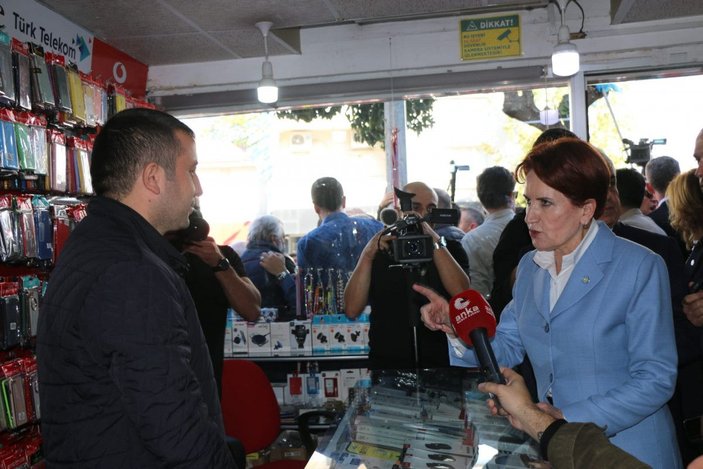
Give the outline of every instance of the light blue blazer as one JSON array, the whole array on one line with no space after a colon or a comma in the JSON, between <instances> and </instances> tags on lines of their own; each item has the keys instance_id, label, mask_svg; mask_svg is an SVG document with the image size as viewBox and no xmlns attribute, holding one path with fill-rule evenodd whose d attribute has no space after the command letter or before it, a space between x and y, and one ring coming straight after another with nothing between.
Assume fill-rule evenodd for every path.
<instances>
[{"instance_id":1,"label":"light blue blazer","mask_svg":"<svg viewBox=\"0 0 703 469\"><path fill-rule=\"evenodd\" d=\"M520 364L526 352L534 367L540 400L544 401L551 387L554 406L560 409L568 422L593 422L603 427L613 443L655 468L672 469L682 467L672 420L666 404L674 392L677 370L677 359L667 270L662 259L648 249L614 235L602 222L595 238L577 263L567 285L550 314L549 307L550 275L533 261L535 250L524 256L519 264L513 293L514 299L503 311L492 345L499 365L510 367ZM458 353L450 345L450 361L453 365L476 366L477 360L471 348Z\"/></svg>"}]
</instances>

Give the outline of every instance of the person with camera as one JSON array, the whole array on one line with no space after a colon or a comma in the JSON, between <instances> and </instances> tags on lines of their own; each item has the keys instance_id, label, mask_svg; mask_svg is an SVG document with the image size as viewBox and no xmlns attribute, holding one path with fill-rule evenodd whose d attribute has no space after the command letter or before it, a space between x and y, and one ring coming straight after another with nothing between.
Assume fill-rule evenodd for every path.
<instances>
[{"instance_id":1,"label":"person with camera","mask_svg":"<svg viewBox=\"0 0 703 469\"><path fill-rule=\"evenodd\" d=\"M347 316L351 319L357 318L369 303L371 307L369 338L370 342L370 368L376 369L428 367L449 367L446 335L423 327L419 318L419 308L425 300L411 290L411 285L416 282L429 286L447 298L469 288L468 259L460 243L452 240L446 241L438 235L424 218L437 206L437 195L432 188L421 182L411 182L403 188L410 197L400 220L392 227L378 233L366 245L346 287L344 296ZM405 253L410 259L399 259Z\"/></svg>"}]
</instances>

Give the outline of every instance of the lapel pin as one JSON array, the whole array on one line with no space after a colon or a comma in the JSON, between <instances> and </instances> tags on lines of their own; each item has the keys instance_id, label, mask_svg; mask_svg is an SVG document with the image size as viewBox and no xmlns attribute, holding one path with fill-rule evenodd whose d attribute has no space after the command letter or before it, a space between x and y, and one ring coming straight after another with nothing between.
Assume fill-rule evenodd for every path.
<instances>
[{"instance_id":1,"label":"lapel pin","mask_svg":"<svg viewBox=\"0 0 703 469\"><path fill-rule=\"evenodd\" d=\"M588 276L584 276L582 279L582 283L587 284L590 282L590 278Z\"/></svg>"}]
</instances>

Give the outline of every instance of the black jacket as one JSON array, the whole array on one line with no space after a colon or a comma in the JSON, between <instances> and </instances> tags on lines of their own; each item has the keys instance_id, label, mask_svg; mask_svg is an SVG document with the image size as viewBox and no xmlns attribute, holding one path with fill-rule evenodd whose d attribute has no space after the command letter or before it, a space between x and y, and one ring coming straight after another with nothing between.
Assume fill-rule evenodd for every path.
<instances>
[{"instance_id":1,"label":"black jacket","mask_svg":"<svg viewBox=\"0 0 703 469\"><path fill-rule=\"evenodd\" d=\"M37 343L44 450L48 467L169 467L208 468L235 467L225 443L221 412L209 356L191 297L182 279L175 270L185 267L184 259L158 232L133 210L115 200L99 197L90 202L87 216L71 235L57 263L41 306Z\"/></svg>"}]
</instances>

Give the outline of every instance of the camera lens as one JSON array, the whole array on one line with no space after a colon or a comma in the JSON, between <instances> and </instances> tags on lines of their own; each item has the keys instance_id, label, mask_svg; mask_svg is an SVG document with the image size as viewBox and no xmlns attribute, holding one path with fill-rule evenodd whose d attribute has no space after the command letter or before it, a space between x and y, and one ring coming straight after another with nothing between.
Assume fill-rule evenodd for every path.
<instances>
[{"instance_id":1,"label":"camera lens","mask_svg":"<svg viewBox=\"0 0 703 469\"><path fill-rule=\"evenodd\" d=\"M414 241L408 241L406 245L407 253L411 255L415 255L422 254L422 245L416 240L412 240Z\"/></svg>"}]
</instances>

